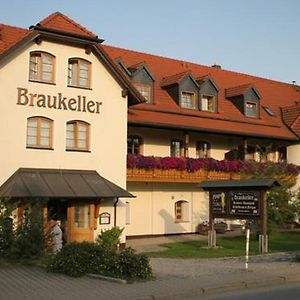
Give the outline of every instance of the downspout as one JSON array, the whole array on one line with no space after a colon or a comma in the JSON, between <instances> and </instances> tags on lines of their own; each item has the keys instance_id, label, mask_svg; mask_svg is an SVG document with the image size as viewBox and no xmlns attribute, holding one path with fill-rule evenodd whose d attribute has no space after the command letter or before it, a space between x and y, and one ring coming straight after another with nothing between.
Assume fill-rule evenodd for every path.
<instances>
[{"instance_id":1,"label":"downspout","mask_svg":"<svg viewBox=\"0 0 300 300\"><path fill-rule=\"evenodd\" d=\"M117 225L117 219L116 221L117 215L117 204L119 200L119 198L116 198L116 201L114 203L114 227L118 226Z\"/></svg>"}]
</instances>

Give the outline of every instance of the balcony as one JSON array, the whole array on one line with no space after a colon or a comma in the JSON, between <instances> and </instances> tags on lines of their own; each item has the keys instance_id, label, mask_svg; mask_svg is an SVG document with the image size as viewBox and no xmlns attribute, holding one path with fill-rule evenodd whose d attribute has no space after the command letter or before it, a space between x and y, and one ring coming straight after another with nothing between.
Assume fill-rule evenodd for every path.
<instances>
[{"instance_id":1,"label":"balcony","mask_svg":"<svg viewBox=\"0 0 300 300\"><path fill-rule=\"evenodd\" d=\"M253 161L240 161L236 160L232 161L223 160L219 161L211 158L200 159L171 157L160 157L136 155L128 155L127 160L127 182L154 182L177 183L197 183L208 180L238 180L241 178L276 178L280 183L284 183L292 186L296 183L299 173L300 167L292 164L282 163L266 162L262 163Z\"/></svg>"}]
</instances>

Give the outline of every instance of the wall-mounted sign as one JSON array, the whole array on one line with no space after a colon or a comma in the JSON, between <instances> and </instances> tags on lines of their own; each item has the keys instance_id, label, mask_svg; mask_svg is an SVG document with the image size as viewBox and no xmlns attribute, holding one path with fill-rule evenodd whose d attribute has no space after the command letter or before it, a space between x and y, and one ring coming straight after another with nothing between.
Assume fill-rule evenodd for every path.
<instances>
[{"instance_id":1,"label":"wall-mounted sign","mask_svg":"<svg viewBox=\"0 0 300 300\"><path fill-rule=\"evenodd\" d=\"M45 108L55 109L62 110L69 110L73 111L94 113L99 114L100 112L100 107L103 103L86 99L86 96L76 95L78 96L70 98L66 97L61 93L57 93L57 95L48 95L29 92L27 88L17 88L18 92L17 99L17 105L22 105L35 106Z\"/></svg>"},{"instance_id":2,"label":"wall-mounted sign","mask_svg":"<svg viewBox=\"0 0 300 300\"><path fill-rule=\"evenodd\" d=\"M100 225L105 224L110 224L110 214L106 212L104 212L100 214L99 217L99 223Z\"/></svg>"},{"instance_id":3,"label":"wall-mounted sign","mask_svg":"<svg viewBox=\"0 0 300 300\"><path fill-rule=\"evenodd\" d=\"M229 192L229 199L230 205L229 203L230 208L229 213L232 215L244 215L255 216L259 216L259 192L257 191L231 191L233 192Z\"/></svg>"}]
</instances>

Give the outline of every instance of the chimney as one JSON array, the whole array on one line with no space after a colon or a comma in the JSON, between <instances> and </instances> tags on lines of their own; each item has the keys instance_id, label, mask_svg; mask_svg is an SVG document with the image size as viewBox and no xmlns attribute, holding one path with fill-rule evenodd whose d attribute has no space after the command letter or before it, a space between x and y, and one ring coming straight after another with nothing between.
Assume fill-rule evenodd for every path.
<instances>
[{"instance_id":1,"label":"chimney","mask_svg":"<svg viewBox=\"0 0 300 300\"><path fill-rule=\"evenodd\" d=\"M218 69L222 69L221 66L221 65L215 63L210 67Z\"/></svg>"}]
</instances>

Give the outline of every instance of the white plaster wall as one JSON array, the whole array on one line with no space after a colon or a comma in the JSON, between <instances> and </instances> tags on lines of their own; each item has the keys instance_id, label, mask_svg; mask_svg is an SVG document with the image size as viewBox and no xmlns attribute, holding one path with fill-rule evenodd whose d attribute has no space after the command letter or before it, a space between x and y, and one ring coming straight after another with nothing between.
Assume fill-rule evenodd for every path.
<instances>
[{"instance_id":1,"label":"white plaster wall","mask_svg":"<svg viewBox=\"0 0 300 300\"><path fill-rule=\"evenodd\" d=\"M137 197L134 199L130 199L131 213L131 223L126 225L126 232L128 236L141 235L153 235L160 234L183 233L194 232L198 223L202 221L208 220L208 199L206 194L192 184L145 183L128 183L128 190ZM175 221L175 202L179 200L184 200L189 202L189 221L177 223Z\"/></svg>"}]
</instances>

